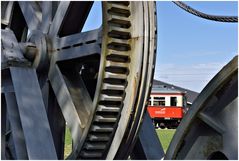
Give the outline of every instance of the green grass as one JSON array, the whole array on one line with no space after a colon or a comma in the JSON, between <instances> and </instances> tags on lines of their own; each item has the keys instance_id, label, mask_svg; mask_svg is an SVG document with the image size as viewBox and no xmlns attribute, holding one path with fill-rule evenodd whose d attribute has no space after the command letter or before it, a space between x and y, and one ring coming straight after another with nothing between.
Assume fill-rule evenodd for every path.
<instances>
[{"instance_id":1,"label":"green grass","mask_svg":"<svg viewBox=\"0 0 239 161\"><path fill-rule=\"evenodd\" d=\"M65 158L71 153L72 149L72 142L71 135L69 130L70 129L66 127L65 140L64 154L64 158Z\"/></svg>"},{"instance_id":2,"label":"green grass","mask_svg":"<svg viewBox=\"0 0 239 161\"><path fill-rule=\"evenodd\" d=\"M166 152L168 147L175 132L175 129L156 129L156 132L159 138L164 150L164 152ZM65 149L64 158L65 158L69 155L72 150L72 143L71 136L70 132L68 128L66 128L65 141Z\"/></svg>"},{"instance_id":3,"label":"green grass","mask_svg":"<svg viewBox=\"0 0 239 161\"><path fill-rule=\"evenodd\" d=\"M159 138L164 150L164 152L166 152L171 141L176 130L177 129L157 129L156 132Z\"/></svg>"}]
</instances>

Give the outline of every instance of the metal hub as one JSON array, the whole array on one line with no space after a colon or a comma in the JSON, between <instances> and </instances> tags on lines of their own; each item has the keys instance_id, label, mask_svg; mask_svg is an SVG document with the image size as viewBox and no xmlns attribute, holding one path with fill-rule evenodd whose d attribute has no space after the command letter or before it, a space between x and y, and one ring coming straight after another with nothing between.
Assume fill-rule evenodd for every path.
<instances>
[{"instance_id":1,"label":"metal hub","mask_svg":"<svg viewBox=\"0 0 239 161\"><path fill-rule=\"evenodd\" d=\"M31 32L28 37L27 43L24 43L23 55L31 61L32 61L32 67L36 68L38 70L36 71L44 70L48 70L49 66L49 60L50 56L48 51L50 48L46 40L46 35L41 32L42 31L35 30Z\"/></svg>"}]
</instances>

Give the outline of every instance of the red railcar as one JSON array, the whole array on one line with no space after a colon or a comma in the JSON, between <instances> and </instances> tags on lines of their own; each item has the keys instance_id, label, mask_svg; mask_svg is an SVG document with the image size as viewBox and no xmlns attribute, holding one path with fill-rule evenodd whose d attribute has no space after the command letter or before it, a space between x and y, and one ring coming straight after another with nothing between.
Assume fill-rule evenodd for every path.
<instances>
[{"instance_id":1,"label":"red railcar","mask_svg":"<svg viewBox=\"0 0 239 161\"><path fill-rule=\"evenodd\" d=\"M185 93L174 89L169 88L157 87L153 87L152 90L149 101L148 102L148 109L147 107L148 112L154 123L155 127L166 128L164 127L171 128L176 128L179 124L185 112L186 102Z\"/></svg>"}]
</instances>

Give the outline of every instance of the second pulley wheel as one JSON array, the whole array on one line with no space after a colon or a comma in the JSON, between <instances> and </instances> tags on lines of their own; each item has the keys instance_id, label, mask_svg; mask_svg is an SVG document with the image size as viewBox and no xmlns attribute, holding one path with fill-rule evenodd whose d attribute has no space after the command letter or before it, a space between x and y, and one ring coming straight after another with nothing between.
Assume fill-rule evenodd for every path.
<instances>
[{"instance_id":1,"label":"second pulley wheel","mask_svg":"<svg viewBox=\"0 0 239 161\"><path fill-rule=\"evenodd\" d=\"M197 159L228 160L226 159L238 160L238 57L236 56L213 78L203 90L194 102L192 106L181 122L179 127L178 127L166 154L165 159L187 159L192 160Z\"/></svg>"}]
</instances>

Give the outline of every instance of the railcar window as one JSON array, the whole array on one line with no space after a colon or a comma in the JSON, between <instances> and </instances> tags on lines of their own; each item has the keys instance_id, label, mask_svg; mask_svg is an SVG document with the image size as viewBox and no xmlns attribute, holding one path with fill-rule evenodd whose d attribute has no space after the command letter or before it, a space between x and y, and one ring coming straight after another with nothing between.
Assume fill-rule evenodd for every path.
<instances>
[{"instance_id":1,"label":"railcar window","mask_svg":"<svg viewBox=\"0 0 239 161\"><path fill-rule=\"evenodd\" d=\"M165 106L165 97L154 97L154 100L153 105L156 106Z\"/></svg>"},{"instance_id":2,"label":"railcar window","mask_svg":"<svg viewBox=\"0 0 239 161\"><path fill-rule=\"evenodd\" d=\"M170 97L170 102L171 106L177 106L177 97Z\"/></svg>"},{"instance_id":3,"label":"railcar window","mask_svg":"<svg viewBox=\"0 0 239 161\"><path fill-rule=\"evenodd\" d=\"M151 97L149 97L148 102L148 106L152 106L151 101L152 100Z\"/></svg>"}]
</instances>

